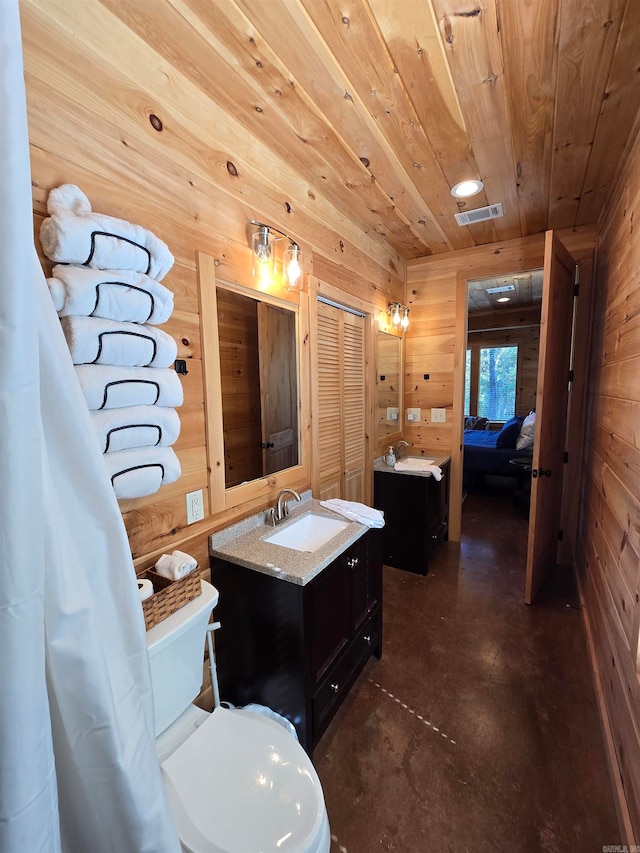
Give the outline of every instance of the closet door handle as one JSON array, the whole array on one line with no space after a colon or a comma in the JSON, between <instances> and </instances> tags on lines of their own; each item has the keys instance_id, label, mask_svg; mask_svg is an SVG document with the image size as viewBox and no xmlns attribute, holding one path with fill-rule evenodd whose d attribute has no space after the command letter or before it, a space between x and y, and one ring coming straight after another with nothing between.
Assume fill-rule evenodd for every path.
<instances>
[{"instance_id":1,"label":"closet door handle","mask_svg":"<svg viewBox=\"0 0 640 853\"><path fill-rule=\"evenodd\" d=\"M259 446L263 449L269 449L274 447L276 445L272 442L261 442Z\"/></svg>"},{"instance_id":2,"label":"closet door handle","mask_svg":"<svg viewBox=\"0 0 640 853\"><path fill-rule=\"evenodd\" d=\"M337 694L340 688L338 683L331 683L330 685L330 689L335 693Z\"/></svg>"},{"instance_id":3,"label":"closet door handle","mask_svg":"<svg viewBox=\"0 0 640 853\"><path fill-rule=\"evenodd\" d=\"M350 568L354 568L358 565L359 561L359 557L352 557L354 558L350 558L347 562L347 566Z\"/></svg>"},{"instance_id":4,"label":"closet door handle","mask_svg":"<svg viewBox=\"0 0 640 853\"><path fill-rule=\"evenodd\" d=\"M541 478L546 476L550 478L553 472L549 469L544 469L541 467L538 469L533 469L531 473L532 477L535 478L539 477Z\"/></svg>"}]
</instances>

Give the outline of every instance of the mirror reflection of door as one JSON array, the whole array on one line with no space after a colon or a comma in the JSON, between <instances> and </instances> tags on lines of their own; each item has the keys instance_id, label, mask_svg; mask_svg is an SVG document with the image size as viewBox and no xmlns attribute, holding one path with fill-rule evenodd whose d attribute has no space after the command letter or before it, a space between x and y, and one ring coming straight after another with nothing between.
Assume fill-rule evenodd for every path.
<instances>
[{"instance_id":1,"label":"mirror reflection of door","mask_svg":"<svg viewBox=\"0 0 640 853\"><path fill-rule=\"evenodd\" d=\"M258 335L262 428L263 474L267 475L297 465L297 380L295 366L295 318L292 312L264 303L258 303Z\"/></svg>"},{"instance_id":2,"label":"mirror reflection of door","mask_svg":"<svg viewBox=\"0 0 640 853\"><path fill-rule=\"evenodd\" d=\"M229 488L298 464L297 379L295 321L295 312L268 304L224 288L217 287L217 300L225 464L225 487Z\"/></svg>"}]
</instances>

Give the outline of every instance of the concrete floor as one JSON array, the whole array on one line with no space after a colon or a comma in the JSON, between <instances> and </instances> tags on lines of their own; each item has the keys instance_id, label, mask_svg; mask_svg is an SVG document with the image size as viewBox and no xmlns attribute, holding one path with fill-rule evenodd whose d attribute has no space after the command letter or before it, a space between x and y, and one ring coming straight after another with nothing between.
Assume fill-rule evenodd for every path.
<instances>
[{"instance_id":1,"label":"concrete floor","mask_svg":"<svg viewBox=\"0 0 640 853\"><path fill-rule=\"evenodd\" d=\"M580 610L571 578L561 576L545 588L534 607L523 604L527 519L503 494L487 492L468 495L463 507L463 540L460 546L445 542L426 577L384 567L384 643L382 660L371 660L315 750L314 759L324 790L332 833L331 853L370 853L387 850L415 853L434 851L594 851L620 843Z\"/></svg>"}]
</instances>

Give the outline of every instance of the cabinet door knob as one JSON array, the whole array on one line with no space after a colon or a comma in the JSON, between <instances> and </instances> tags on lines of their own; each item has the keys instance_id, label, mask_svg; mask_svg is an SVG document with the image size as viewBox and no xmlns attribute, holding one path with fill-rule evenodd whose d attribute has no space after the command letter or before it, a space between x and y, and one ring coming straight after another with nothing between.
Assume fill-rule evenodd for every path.
<instances>
[{"instance_id":1,"label":"cabinet door knob","mask_svg":"<svg viewBox=\"0 0 640 853\"><path fill-rule=\"evenodd\" d=\"M359 561L359 557L352 557L354 558L350 558L347 562L347 565L349 568L353 568L358 565Z\"/></svg>"},{"instance_id":2,"label":"cabinet door knob","mask_svg":"<svg viewBox=\"0 0 640 853\"><path fill-rule=\"evenodd\" d=\"M339 684L337 683L331 683L330 686L331 690L335 693L337 693L339 690Z\"/></svg>"},{"instance_id":3,"label":"cabinet door knob","mask_svg":"<svg viewBox=\"0 0 640 853\"><path fill-rule=\"evenodd\" d=\"M364 635L363 638L366 644L370 646L371 644L371 635Z\"/></svg>"}]
</instances>

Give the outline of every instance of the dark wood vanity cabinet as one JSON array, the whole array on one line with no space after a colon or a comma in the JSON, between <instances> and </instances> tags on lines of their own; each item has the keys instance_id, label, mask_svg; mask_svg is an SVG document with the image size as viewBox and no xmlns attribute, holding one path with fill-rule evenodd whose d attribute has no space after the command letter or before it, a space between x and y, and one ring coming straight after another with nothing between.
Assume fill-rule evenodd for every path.
<instances>
[{"instance_id":1,"label":"dark wood vanity cabinet","mask_svg":"<svg viewBox=\"0 0 640 853\"><path fill-rule=\"evenodd\" d=\"M371 654L380 657L382 645L382 567L379 530L369 530L307 584L302 586L211 556L212 582L221 594L215 615L222 625L215 634L220 699L241 706L254 702L268 706L293 722L303 747L311 752Z\"/></svg>"},{"instance_id":2,"label":"dark wood vanity cabinet","mask_svg":"<svg viewBox=\"0 0 640 853\"><path fill-rule=\"evenodd\" d=\"M426 574L435 550L448 535L449 461L441 465L443 477L439 482L434 477L378 470L374 470L374 506L384 512L385 526L382 531L382 560L385 565L421 574Z\"/></svg>"}]
</instances>

